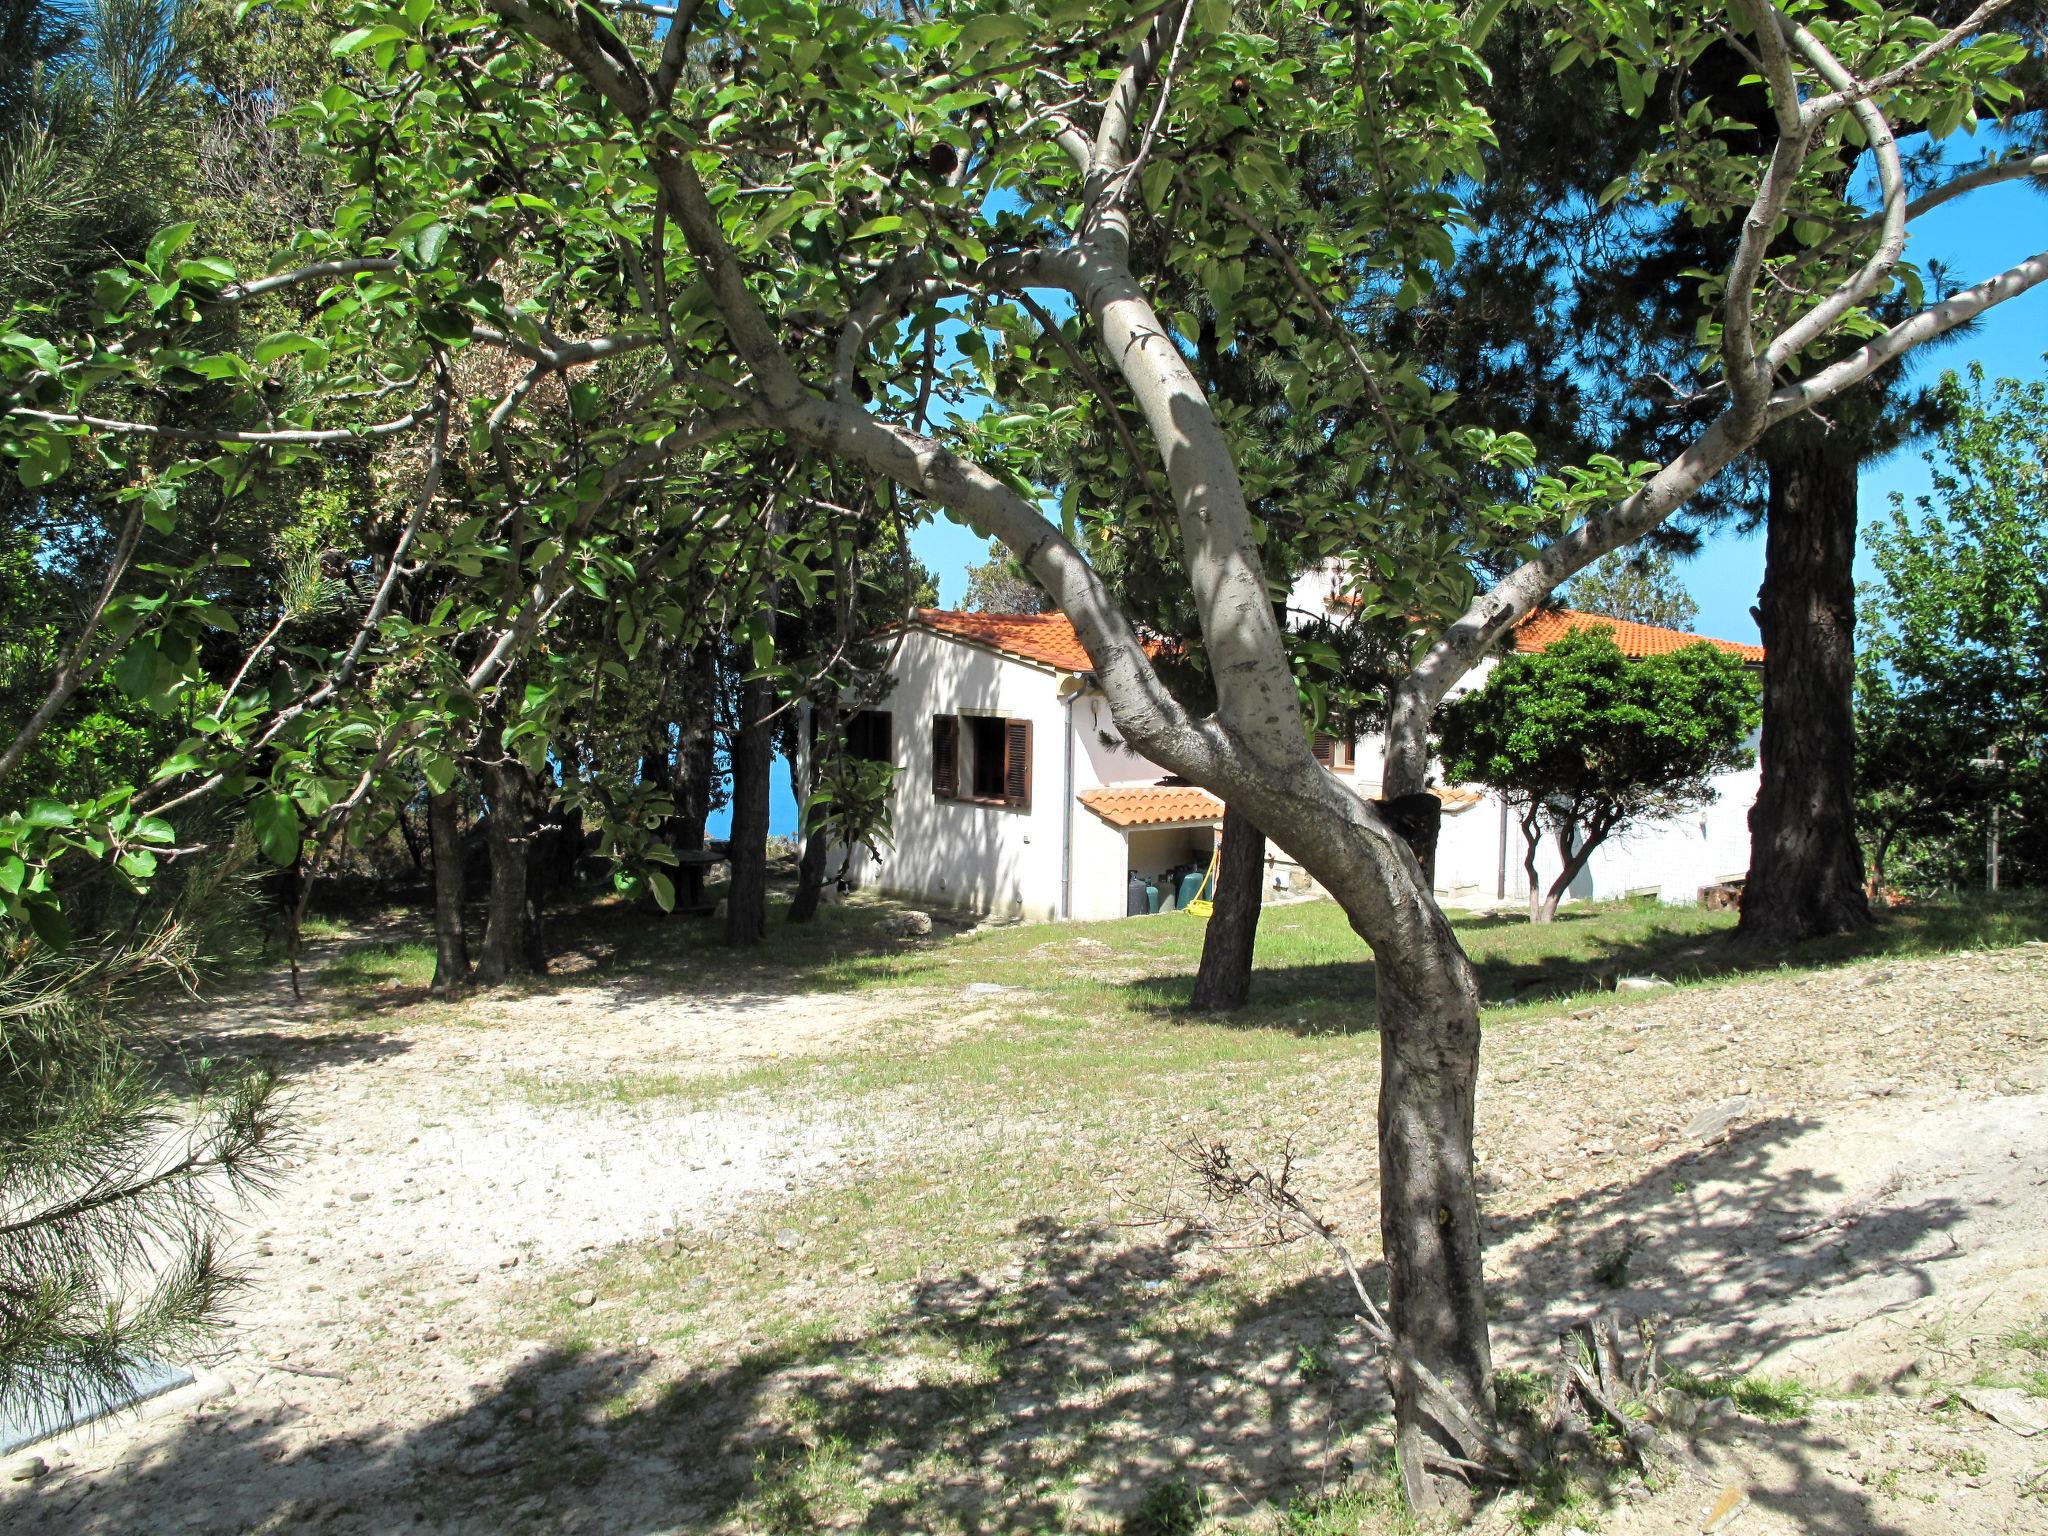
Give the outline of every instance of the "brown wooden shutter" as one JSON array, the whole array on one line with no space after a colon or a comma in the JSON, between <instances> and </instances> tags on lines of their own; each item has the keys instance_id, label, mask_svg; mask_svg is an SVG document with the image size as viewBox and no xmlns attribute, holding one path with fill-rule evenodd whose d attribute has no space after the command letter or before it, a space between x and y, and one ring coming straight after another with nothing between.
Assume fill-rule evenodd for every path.
<instances>
[{"instance_id":1,"label":"brown wooden shutter","mask_svg":"<svg viewBox=\"0 0 2048 1536\"><path fill-rule=\"evenodd\" d=\"M1326 767L1331 767L1334 759L1335 741L1331 736L1318 732L1313 738L1312 747L1316 760Z\"/></svg>"},{"instance_id":2,"label":"brown wooden shutter","mask_svg":"<svg viewBox=\"0 0 2048 1536\"><path fill-rule=\"evenodd\" d=\"M1029 810L1031 801L1031 760L1032 726L1028 720L1010 719L1005 722L1004 771L1004 803L1010 807Z\"/></svg>"},{"instance_id":3,"label":"brown wooden shutter","mask_svg":"<svg viewBox=\"0 0 2048 1536\"><path fill-rule=\"evenodd\" d=\"M932 787L935 798L943 800L958 799L959 752L958 747L959 721L957 716L939 715L932 718L931 742L932 746Z\"/></svg>"}]
</instances>

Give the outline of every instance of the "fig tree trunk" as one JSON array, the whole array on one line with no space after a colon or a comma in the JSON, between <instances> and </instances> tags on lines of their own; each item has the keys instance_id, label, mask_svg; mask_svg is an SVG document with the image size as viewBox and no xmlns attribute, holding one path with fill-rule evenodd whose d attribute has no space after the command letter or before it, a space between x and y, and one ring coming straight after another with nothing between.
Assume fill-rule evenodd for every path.
<instances>
[{"instance_id":1,"label":"fig tree trunk","mask_svg":"<svg viewBox=\"0 0 2048 1536\"><path fill-rule=\"evenodd\" d=\"M1381 1037L1381 1077L1378 1113L1382 1245L1387 1264L1390 1318L1399 1342L1485 1424L1494 1419L1489 1333L1482 1275L1482 1237L1473 1168L1474 1109L1480 1035L1476 990L1469 965L1452 941L1438 968L1378 963L1378 1014ZM1431 1501L1423 1482L1431 1434L1419 1383L1397 1367L1394 1384L1399 1456L1411 1502L1426 1508Z\"/></svg>"},{"instance_id":2,"label":"fig tree trunk","mask_svg":"<svg viewBox=\"0 0 2048 1536\"><path fill-rule=\"evenodd\" d=\"M459 819L460 791L452 784L448 790L428 795L428 826L433 865L436 961L430 990L443 995L458 991L469 983L470 967L464 924L465 894Z\"/></svg>"},{"instance_id":3,"label":"fig tree trunk","mask_svg":"<svg viewBox=\"0 0 2048 1536\"><path fill-rule=\"evenodd\" d=\"M1741 901L1739 935L1747 943L1780 944L1865 928L1871 921L1855 824L1853 704L1857 453L1846 433L1829 434L1817 423L1801 421L1779 431L1766 446L1769 486L1766 560L1758 617L1765 651L1759 795L1750 815L1751 859Z\"/></svg>"},{"instance_id":4,"label":"fig tree trunk","mask_svg":"<svg viewBox=\"0 0 2048 1536\"><path fill-rule=\"evenodd\" d=\"M1193 1009L1228 1013L1244 1006L1249 998L1257 928L1262 906L1266 837L1248 815L1233 804L1225 806L1216 887L1191 1001Z\"/></svg>"}]
</instances>

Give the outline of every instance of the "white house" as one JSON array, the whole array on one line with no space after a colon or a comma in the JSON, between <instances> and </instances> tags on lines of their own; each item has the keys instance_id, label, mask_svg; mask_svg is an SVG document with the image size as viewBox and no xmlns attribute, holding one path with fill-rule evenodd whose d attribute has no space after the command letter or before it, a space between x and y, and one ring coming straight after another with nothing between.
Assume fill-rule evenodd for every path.
<instances>
[{"instance_id":1,"label":"white house","mask_svg":"<svg viewBox=\"0 0 2048 1536\"><path fill-rule=\"evenodd\" d=\"M1121 743L1073 627L1063 614L1005 615L919 610L894 638L892 680L878 703L849 724L854 749L895 763L892 846L880 860L857 850L848 873L853 882L930 906L1024 919L1092 919L1181 904L1209 863L1224 808L1214 795L1181 782ZM1713 803L1690 816L1618 836L1596 851L1570 893L1578 900L1652 891L1667 901L1692 901L1700 886L1741 874L1748 862L1747 812L1758 788L1755 768L1721 777ZM1435 884L1448 904L1527 898L1521 835L1501 799L1476 787L1437 789L1444 806ZM1539 650L1576 624L1610 626L1625 652L1638 656L1674 649L1700 637L1566 612L1535 614L1514 632L1517 650ZM1380 742L1318 742L1319 753L1364 796L1377 796ZM1281 849L1269 854L1271 885L1300 888L1306 880ZM1342 604L1308 578L1294 595L1297 606ZM1479 686L1495 662L1488 658L1453 691ZM1555 849L1546 845L1538 879L1548 882L1557 868ZM1759 665L1761 648L1713 641Z\"/></svg>"}]
</instances>

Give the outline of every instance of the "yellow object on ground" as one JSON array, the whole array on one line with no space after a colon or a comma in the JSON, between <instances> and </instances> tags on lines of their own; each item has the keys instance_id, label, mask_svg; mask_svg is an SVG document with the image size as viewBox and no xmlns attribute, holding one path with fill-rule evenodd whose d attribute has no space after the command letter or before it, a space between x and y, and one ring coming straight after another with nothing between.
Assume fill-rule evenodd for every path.
<instances>
[{"instance_id":1,"label":"yellow object on ground","mask_svg":"<svg viewBox=\"0 0 2048 1536\"><path fill-rule=\"evenodd\" d=\"M1213 912L1213 897L1216 887L1220 857L1220 839L1213 853L1209 868L1194 900L1190 901L1184 910L1190 915L1206 920Z\"/></svg>"}]
</instances>

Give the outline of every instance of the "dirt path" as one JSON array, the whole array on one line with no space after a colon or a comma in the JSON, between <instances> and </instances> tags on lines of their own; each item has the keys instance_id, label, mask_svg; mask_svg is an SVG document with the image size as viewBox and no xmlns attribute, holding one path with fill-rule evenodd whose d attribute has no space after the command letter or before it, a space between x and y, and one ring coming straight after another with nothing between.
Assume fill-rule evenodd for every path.
<instances>
[{"instance_id":1,"label":"dirt path","mask_svg":"<svg viewBox=\"0 0 2048 1536\"><path fill-rule=\"evenodd\" d=\"M731 1076L773 1061L909 1050L1003 1018L963 992L733 993L700 1000L607 982L447 1009L400 1009L347 1020L265 991L194 1022L189 1041L219 1053L261 1046L285 1065L305 1131L288 1186L253 1228L253 1285L223 1375L234 1395L155 1423L61 1443L50 1476L0 1489L0 1524L64 1531L664 1531L702 1528L664 1493L697 1477L690 1434L623 1439L599 1417L541 1437L496 1432L548 1414L547 1395L662 1373L673 1346L639 1335L634 1355L564 1356L555 1342L578 1303L535 1283L631 1245L762 1222L799 1196L894 1169L930 1138L1010 1134L883 1094L819 1098L779 1083L729 1092ZM1922 1389L2010 1367L1996 1341L2048 1312L2048 953L2038 947L1693 989L1504 1032L1489 1054L1482 1129L1502 1361L1541 1360L1557 1330L1585 1310L1588 1266L1628 1247L1615 1305L1661 1319L1678 1357L1698 1370L1794 1372L1841 1397L1798 1425L1729 1418L1702 1429L1697 1479L1572 1519L1636 1536L1689 1528L1727 1485L1751 1498L1734 1533L2048 1532L2048 1506L2025 1490L2048 1450ZM1300 1414L1292 1334L1258 1345L1276 1358L1241 1378L1159 1384L1172 1437L1099 1395L1078 1419L1142 1460L1167 1443L1188 1467L1235 1457L1245 1436ZM1048 1366L1001 1389L1025 1437L1036 1414L1073 1401L1078 1361L1164 1359L1132 1336L1096 1337L1088 1287L1073 1279L1032 1293L1052 1314L1027 1333ZM1072 1505L1083 1528L1114 1526L1130 1491L1091 1499L1084 1479ZM1155 1296L1175 1272L1130 1261L1104 1269ZM1019 1286L1017 1267L957 1281L998 1304ZM743 1434L719 1452L744 1482L753 1443ZM1187 1406L1212 1390L1233 1404L1213 1425Z\"/></svg>"}]
</instances>

